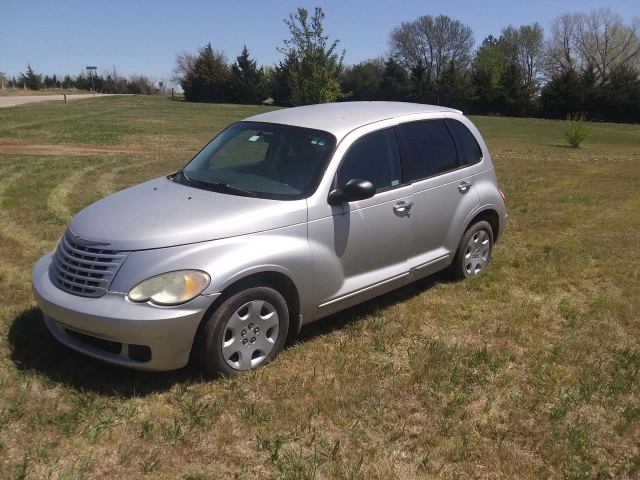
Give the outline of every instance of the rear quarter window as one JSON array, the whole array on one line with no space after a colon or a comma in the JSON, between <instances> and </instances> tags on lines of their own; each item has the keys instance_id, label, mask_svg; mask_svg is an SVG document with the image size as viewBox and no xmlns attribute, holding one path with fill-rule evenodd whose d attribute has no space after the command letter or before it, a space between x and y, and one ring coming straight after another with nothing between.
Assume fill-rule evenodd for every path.
<instances>
[{"instance_id":1,"label":"rear quarter window","mask_svg":"<svg viewBox=\"0 0 640 480\"><path fill-rule=\"evenodd\" d=\"M442 174L458 168L459 164L456 145L444 121L436 119L407 123L401 125L405 139L411 167L411 179L414 181L433 176Z\"/></svg>"},{"instance_id":2,"label":"rear quarter window","mask_svg":"<svg viewBox=\"0 0 640 480\"><path fill-rule=\"evenodd\" d=\"M482 150L475 137L467 127L462 123L456 120L450 119L449 122L465 154L466 158L467 164L471 165L480 162L483 156Z\"/></svg>"}]
</instances>

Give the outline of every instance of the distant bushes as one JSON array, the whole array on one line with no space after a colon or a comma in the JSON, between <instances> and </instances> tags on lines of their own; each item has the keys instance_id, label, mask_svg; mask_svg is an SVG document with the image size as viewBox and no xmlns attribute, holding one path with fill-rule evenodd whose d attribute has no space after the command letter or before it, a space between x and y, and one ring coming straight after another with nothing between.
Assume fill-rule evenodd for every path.
<instances>
[{"instance_id":1,"label":"distant bushes","mask_svg":"<svg viewBox=\"0 0 640 480\"><path fill-rule=\"evenodd\" d=\"M158 91L163 92L168 88L167 81L157 79L143 75L131 75L128 79L117 74L116 72L90 76L84 72L76 76L66 75L62 77L39 74L35 73L29 63L26 73L22 73L18 78L3 79L9 88L13 87L21 89L25 87L30 90L51 89L73 89L91 91L94 87L96 92L128 94L152 94ZM163 81L163 87L159 87L159 81Z\"/></svg>"}]
</instances>

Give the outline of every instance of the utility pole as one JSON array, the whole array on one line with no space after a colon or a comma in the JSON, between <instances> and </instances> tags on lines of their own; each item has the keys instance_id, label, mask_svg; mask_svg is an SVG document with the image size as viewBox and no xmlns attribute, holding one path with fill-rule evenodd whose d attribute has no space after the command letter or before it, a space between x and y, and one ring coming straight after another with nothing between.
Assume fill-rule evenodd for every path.
<instances>
[{"instance_id":1,"label":"utility pole","mask_svg":"<svg viewBox=\"0 0 640 480\"><path fill-rule=\"evenodd\" d=\"M92 88L94 99L95 97L95 91L94 82L92 74L93 71L97 71L97 67L93 66L87 66L86 68L90 73L91 80L92 84Z\"/></svg>"}]
</instances>

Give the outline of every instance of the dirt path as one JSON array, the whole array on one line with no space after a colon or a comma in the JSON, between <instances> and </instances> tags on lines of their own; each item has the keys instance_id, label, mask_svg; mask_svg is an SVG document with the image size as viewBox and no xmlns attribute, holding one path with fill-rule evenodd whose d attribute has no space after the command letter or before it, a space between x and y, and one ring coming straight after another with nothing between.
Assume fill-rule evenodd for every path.
<instances>
[{"instance_id":1,"label":"dirt path","mask_svg":"<svg viewBox=\"0 0 640 480\"><path fill-rule=\"evenodd\" d=\"M196 153L177 150L164 150L160 151L151 149L144 149L120 147L97 146L77 144L35 144L13 143L0 143L0 154L17 154L40 155L112 155L129 154L147 156L173 154L177 154Z\"/></svg>"},{"instance_id":2,"label":"dirt path","mask_svg":"<svg viewBox=\"0 0 640 480\"><path fill-rule=\"evenodd\" d=\"M36 96L4 96L0 97L0 108L6 108L29 103L49 101L60 101L64 100L64 95L40 95ZM81 94L67 95L67 100L75 100L80 99L93 98L94 94L91 93L87 94ZM100 98L102 94L95 94L96 98ZM113 96L117 94L104 94L104 96Z\"/></svg>"}]
</instances>

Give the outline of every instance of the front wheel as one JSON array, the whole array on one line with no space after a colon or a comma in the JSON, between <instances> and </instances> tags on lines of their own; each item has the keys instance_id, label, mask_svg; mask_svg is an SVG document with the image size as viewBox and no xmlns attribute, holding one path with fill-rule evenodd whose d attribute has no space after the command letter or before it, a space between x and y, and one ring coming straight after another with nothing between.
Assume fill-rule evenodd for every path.
<instances>
[{"instance_id":1,"label":"front wheel","mask_svg":"<svg viewBox=\"0 0 640 480\"><path fill-rule=\"evenodd\" d=\"M269 287L254 287L239 292L227 299L206 322L203 329L203 346L200 351L200 362L206 371L212 375L221 374L229 376L266 364L282 350L286 339L289 325L289 314L286 302L279 292Z\"/></svg>"},{"instance_id":2,"label":"front wheel","mask_svg":"<svg viewBox=\"0 0 640 480\"><path fill-rule=\"evenodd\" d=\"M468 228L461 240L450 268L452 275L457 278L462 279L478 275L485 271L489 264L491 257L494 242L492 229L489 223L485 221L479 221Z\"/></svg>"}]
</instances>

